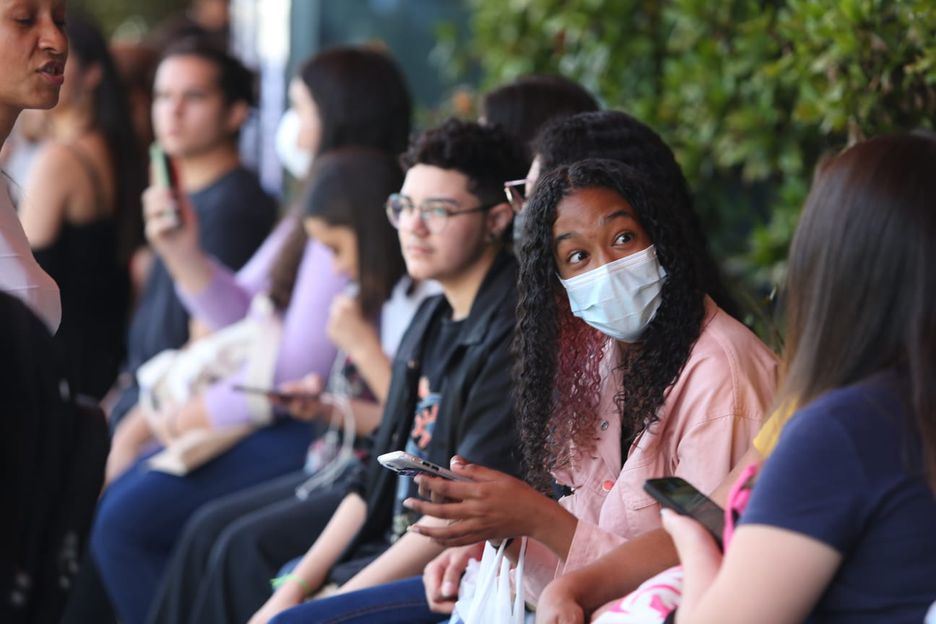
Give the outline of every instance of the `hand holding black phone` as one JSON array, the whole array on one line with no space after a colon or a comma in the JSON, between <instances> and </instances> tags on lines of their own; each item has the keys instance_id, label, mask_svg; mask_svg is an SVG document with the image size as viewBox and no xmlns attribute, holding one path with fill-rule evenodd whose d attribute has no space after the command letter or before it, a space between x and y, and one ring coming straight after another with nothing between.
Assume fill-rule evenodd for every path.
<instances>
[{"instance_id":1,"label":"hand holding black phone","mask_svg":"<svg viewBox=\"0 0 936 624\"><path fill-rule=\"evenodd\" d=\"M725 525L725 511L713 501L689 483L678 477L647 479L644 485L644 490L664 507L694 519L704 526L714 538L720 550L723 550L722 537Z\"/></svg>"},{"instance_id":2,"label":"hand holding black phone","mask_svg":"<svg viewBox=\"0 0 936 624\"><path fill-rule=\"evenodd\" d=\"M262 395L275 400L285 403L295 400L304 400L308 401L321 399L321 395L316 393L294 392L287 392L269 388L260 388L241 385L234 385L232 389L239 392Z\"/></svg>"},{"instance_id":3,"label":"hand holding black phone","mask_svg":"<svg viewBox=\"0 0 936 624\"><path fill-rule=\"evenodd\" d=\"M179 190L178 178L172 160L159 144L154 142L150 147L150 160L153 179L151 184L162 188L169 189L175 193ZM165 224L166 229L175 229L181 225L181 218L179 209L177 205L170 209L164 210L153 216Z\"/></svg>"}]
</instances>

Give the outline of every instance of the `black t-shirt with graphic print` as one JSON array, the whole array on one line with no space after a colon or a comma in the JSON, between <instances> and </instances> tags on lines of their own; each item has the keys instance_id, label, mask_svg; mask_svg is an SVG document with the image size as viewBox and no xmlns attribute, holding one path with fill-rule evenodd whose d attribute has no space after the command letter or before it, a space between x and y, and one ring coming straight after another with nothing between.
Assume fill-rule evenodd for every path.
<instances>
[{"instance_id":1,"label":"black t-shirt with graphic print","mask_svg":"<svg viewBox=\"0 0 936 624\"><path fill-rule=\"evenodd\" d=\"M424 357L422 363L418 388L418 401L415 408L415 416L412 428L405 447L405 452L422 459L428 459L428 448L432 441L437 418L440 398L444 389L445 379L444 372L448 363L458 346L458 337L465 322L455 321L442 315L435 321L429 331ZM399 475L397 481L393 520L388 537L391 543L406 532L407 528L418 519L418 514L402 506L404 499L417 495L417 489L413 477Z\"/></svg>"}]
</instances>

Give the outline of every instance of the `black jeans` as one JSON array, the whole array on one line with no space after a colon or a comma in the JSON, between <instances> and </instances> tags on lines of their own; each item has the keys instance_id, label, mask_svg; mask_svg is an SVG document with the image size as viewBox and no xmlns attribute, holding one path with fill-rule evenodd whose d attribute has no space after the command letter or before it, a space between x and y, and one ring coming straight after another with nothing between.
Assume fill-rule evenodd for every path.
<instances>
[{"instance_id":1,"label":"black jeans","mask_svg":"<svg viewBox=\"0 0 936 624\"><path fill-rule=\"evenodd\" d=\"M251 488L205 505L188 523L174 553L148 619L149 624L184 624L188 622L234 623L241 624L249 619L271 595L270 578L288 561L305 553L331 518L347 489L343 478L329 488L312 491L305 501L295 497L294 490L309 477L300 471Z\"/></svg>"}]
</instances>

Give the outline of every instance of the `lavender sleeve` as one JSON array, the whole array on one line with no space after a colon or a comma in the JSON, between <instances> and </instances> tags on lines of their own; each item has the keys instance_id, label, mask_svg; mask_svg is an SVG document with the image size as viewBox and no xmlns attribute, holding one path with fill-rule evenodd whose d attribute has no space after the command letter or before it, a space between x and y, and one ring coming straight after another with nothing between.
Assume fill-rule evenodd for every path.
<instances>
[{"instance_id":1,"label":"lavender sleeve","mask_svg":"<svg viewBox=\"0 0 936 624\"><path fill-rule=\"evenodd\" d=\"M177 287L176 292L189 313L211 329L216 330L243 319L247 315L252 297L268 288L271 269L281 248L297 223L297 217L289 215L282 220L245 265L236 274L227 267L212 258L213 270L211 279L207 286L197 293L191 293Z\"/></svg>"},{"instance_id":2,"label":"lavender sleeve","mask_svg":"<svg viewBox=\"0 0 936 624\"><path fill-rule=\"evenodd\" d=\"M311 240L305 246L291 300L283 319L283 330L274 377L274 385L315 373L326 380L338 349L328 340L326 328L332 299L346 287L348 280L334 271L332 252L318 242ZM208 418L215 427L243 423L252 421L244 394L233 390L233 386L243 379L244 369L211 387L205 392L205 402Z\"/></svg>"}]
</instances>

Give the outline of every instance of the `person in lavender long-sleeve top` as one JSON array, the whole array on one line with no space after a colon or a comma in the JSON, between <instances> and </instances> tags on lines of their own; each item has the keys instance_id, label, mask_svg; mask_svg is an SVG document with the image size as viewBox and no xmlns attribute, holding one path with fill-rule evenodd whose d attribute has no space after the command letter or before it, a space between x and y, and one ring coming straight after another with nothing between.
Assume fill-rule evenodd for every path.
<instances>
[{"instance_id":1,"label":"person in lavender long-sleeve top","mask_svg":"<svg viewBox=\"0 0 936 624\"><path fill-rule=\"evenodd\" d=\"M297 258L290 242L283 246L271 270L270 298L283 317L284 327L277 375L306 374L308 363L316 357L309 344L299 344L309 333L307 327L332 327L328 312L342 284L350 278L360 281L360 293L355 301L346 302L358 307L365 324L373 325L382 304L404 272L402 258L393 261L393 248L385 241L398 244L382 214L383 198L400 184L402 174L392 157L372 150L336 150L320 159L302 203L320 214L323 222L350 206L367 217L344 221L334 216L335 225L321 227L315 244L298 246L302 258ZM119 614L141 621L176 538L190 515L205 502L286 473L271 473L270 464L300 468L305 453L296 451L297 444L307 446L319 428L301 420L276 416L270 424L257 429L225 453L181 478L148 470L145 456L109 487L101 503L92 538L92 552ZM169 417L181 426L190 426L185 410L203 410L203 417L212 429L252 419L251 411L231 386L239 375L216 384ZM177 433L168 429L153 431L163 444L171 443ZM366 381L370 362L352 355ZM347 184L356 174L369 181L367 185ZM311 302L307 299L314 294L329 294L328 300ZM370 260L360 262L368 271L357 271L356 264L365 254ZM371 225L375 222L383 224L384 234ZM330 293L322 293L323 283L332 289ZM147 572L131 576L130 570ZM357 351L351 346L349 356Z\"/></svg>"},{"instance_id":2,"label":"person in lavender long-sleeve top","mask_svg":"<svg viewBox=\"0 0 936 624\"><path fill-rule=\"evenodd\" d=\"M274 385L313 373L326 378L338 351L325 333L330 301L346 287L349 280L334 269L332 253L315 239L297 240L293 234L297 219L292 215L285 218L247 265L236 274L216 264L209 285L198 293L190 294L178 288L181 300L195 318L210 329L219 329L238 321L249 311L250 299L269 290L280 266L279 257L284 252L289 255L290 247L300 247L302 255L296 274L289 305L282 314L283 329L273 379ZM202 406L208 421L214 426L232 425L253 421L246 395L233 388L244 381L244 370L215 384L204 393Z\"/></svg>"}]
</instances>

